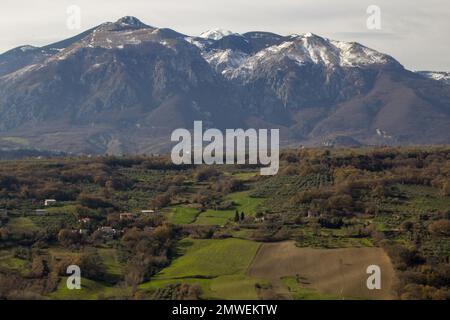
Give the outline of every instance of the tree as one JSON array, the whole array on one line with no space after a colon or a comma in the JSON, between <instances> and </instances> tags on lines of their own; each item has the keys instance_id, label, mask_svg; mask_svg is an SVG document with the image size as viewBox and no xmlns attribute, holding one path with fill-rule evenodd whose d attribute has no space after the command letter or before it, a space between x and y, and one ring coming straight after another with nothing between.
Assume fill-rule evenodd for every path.
<instances>
[{"instance_id":1,"label":"tree","mask_svg":"<svg viewBox=\"0 0 450 320\"><path fill-rule=\"evenodd\" d=\"M244 212L241 212L241 216L240 219L242 222L243 220L244 222L245 216Z\"/></svg>"},{"instance_id":2,"label":"tree","mask_svg":"<svg viewBox=\"0 0 450 320\"><path fill-rule=\"evenodd\" d=\"M35 257L32 262L30 274L33 277L39 278L47 276L49 272L48 264L46 260L45 260L40 257Z\"/></svg>"},{"instance_id":3,"label":"tree","mask_svg":"<svg viewBox=\"0 0 450 320\"><path fill-rule=\"evenodd\" d=\"M383 198L386 197L388 193L384 185L379 184L373 189L373 193L379 198Z\"/></svg>"},{"instance_id":4,"label":"tree","mask_svg":"<svg viewBox=\"0 0 450 320\"><path fill-rule=\"evenodd\" d=\"M169 205L171 200L170 196L167 194L162 194L155 196L150 203L153 208L158 209L165 207Z\"/></svg>"},{"instance_id":5,"label":"tree","mask_svg":"<svg viewBox=\"0 0 450 320\"><path fill-rule=\"evenodd\" d=\"M220 174L216 169L208 167L204 167L200 169L199 169L197 173L196 174L196 178L197 182L201 182L209 180L210 178L219 176Z\"/></svg>"},{"instance_id":6,"label":"tree","mask_svg":"<svg viewBox=\"0 0 450 320\"><path fill-rule=\"evenodd\" d=\"M235 222L239 222L240 219L238 210L235 211L235 216L234 220Z\"/></svg>"},{"instance_id":7,"label":"tree","mask_svg":"<svg viewBox=\"0 0 450 320\"><path fill-rule=\"evenodd\" d=\"M432 223L428 226L428 230L432 235L441 236L450 236L450 220L439 220Z\"/></svg>"},{"instance_id":8,"label":"tree","mask_svg":"<svg viewBox=\"0 0 450 320\"><path fill-rule=\"evenodd\" d=\"M311 226L313 234L313 235L318 236L322 235L321 234L321 227L319 223L313 223Z\"/></svg>"},{"instance_id":9,"label":"tree","mask_svg":"<svg viewBox=\"0 0 450 320\"><path fill-rule=\"evenodd\" d=\"M74 264L79 266L82 271L83 276L89 279L94 280L104 280L107 272L106 267L102 259L97 252L87 252L89 253L84 253L80 256L75 259Z\"/></svg>"},{"instance_id":10,"label":"tree","mask_svg":"<svg viewBox=\"0 0 450 320\"><path fill-rule=\"evenodd\" d=\"M81 205L92 209L105 208L114 208L114 205L105 199L95 196L85 194L81 194L78 199Z\"/></svg>"},{"instance_id":11,"label":"tree","mask_svg":"<svg viewBox=\"0 0 450 320\"><path fill-rule=\"evenodd\" d=\"M408 233L409 237L411 238L414 227L414 223L410 221L406 221L401 224L401 228L404 232Z\"/></svg>"},{"instance_id":12,"label":"tree","mask_svg":"<svg viewBox=\"0 0 450 320\"><path fill-rule=\"evenodd\" d=\"M80 243L81 239L80 234L75 230L61 229L58 234L58 240L63 247L67 247Z\"/></svg>"},{"instance_id":13,"label":"tree","mask_svg":"<svg viewBox=\"0 0 450 320\"><path fill-rule=\"evenodd\" d=\"M255 213L255 217L258 218L263 218L264 217L264 213L260 211L258 211Z\"/></svg>"},{"instance_id":14,"label":"tree","mask_svg":"<svg viewBox=\"0 0 450 320\"><path fill-rule=\"evenodd\" d=\"M138 285L144 280L145 272L145 266L140 262L135 262L137 263L132 263L128 264L126 270L125 275L125 279L124 279L127 285L129 285L132 289L132 295L134 295L138 289Z\"/></svg>"},{"instance_id":15,"label":"tree","mask_svg":"<svg viewBox=\"0 0 450 320\"><path fill-rule=\"evenodd\" d=\"M450 196L450 182L446 181L445 181L442 186L442 192L443 196Z\"/></svg>"}]
</instances>

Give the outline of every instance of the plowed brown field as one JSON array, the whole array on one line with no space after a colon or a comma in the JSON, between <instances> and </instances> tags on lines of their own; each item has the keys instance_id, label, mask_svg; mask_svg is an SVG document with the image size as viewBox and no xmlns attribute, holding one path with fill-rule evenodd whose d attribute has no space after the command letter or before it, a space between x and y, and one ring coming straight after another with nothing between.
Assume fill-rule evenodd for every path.
<instances>
[{"instance_id":1,"label":"plowed brown field","mask_svg":"<svg viewBox=\"0 0 450 320\"><path fill-rule=\"evenodd\" d=\"M280 279L287 276L299 278L301 287L314 289L321 293L341 298L386 299L395 299L392 289L395 278L395 273L389 258L381 248L359 248L325 249L299 248L291 241L277 243L263 244L254 259L248 271L249 276L266 279L271 282L275 293L282 297L287 297L289 292ZM369 290L366 285L367 278L371 276L365 272L369 265L378 265L381 269L381 290Z\"/></svg>"}]
</instances>

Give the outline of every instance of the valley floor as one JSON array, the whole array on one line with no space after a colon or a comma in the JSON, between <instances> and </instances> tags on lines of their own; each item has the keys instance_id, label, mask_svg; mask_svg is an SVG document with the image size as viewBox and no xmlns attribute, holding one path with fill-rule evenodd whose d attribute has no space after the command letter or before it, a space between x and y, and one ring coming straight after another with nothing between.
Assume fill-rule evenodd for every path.
<instances>
[{"instance_id":1,"label":"valley floor","mask_svg":"<svg viewBox=\"0 0 450 320\"><path fill-rule=\"evenodd\" d=\"M320 299L445 299L449 298L450 220L450 150L446 148L424 149L388 149L317 150L287 151L283 154L279 175L272 177L260 177L257 168L233 166L177 168L164 158L119 158L33 159L0 162L0 298L71 299L296 299ZM82 290L67 289L67 266L73 264L82 266ZM367 268L374 265L381 268L381 290L369 290L366 284L368 277ZM57 198L56 205L44 208L44 214L37 214L36 209L43 209L43 200Z\"/></svg>"}]
</instances>

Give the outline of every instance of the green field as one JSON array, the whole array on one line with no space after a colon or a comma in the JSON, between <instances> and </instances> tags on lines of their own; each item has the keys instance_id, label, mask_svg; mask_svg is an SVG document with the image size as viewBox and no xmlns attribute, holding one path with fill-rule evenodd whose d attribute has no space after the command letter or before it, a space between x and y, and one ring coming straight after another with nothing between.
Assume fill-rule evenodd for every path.
<instances>
[{"instance_id":1,"label":"green field","mask_svg":"<svg viewBox=\"0 0 450 320\"><path fill-rule=\"evenodd\" d=\"M112 276L115 278L120 278L123 273L123 266L118 260L117 253L116 249L104 248L98 248L97 251L103 262L105 264L108 275Z\"/></svg>"},{"instance_id":2,"label":"green field","mask_svg":"<svg viewBox=\"0 0 450 320\"><path fill-rule=\"evenodd\" d=\"M152 292L158 289L161 289L169 285L174 284L185 283L191 285L197 285L201 287L202 291L201 298L203 299L218 300L222 299L229 300L233 299L244 300L257 300L258 298L255 288L257 284L266 283L266 281L248 277L242 274L238 274L236 275L228 275L220 276L210 279L192 278L157 280L152 280L141 285L140 288L147 293L147 297L151 297Z\"/></svg>"},{"instance_id":3,"label":"green field","mask_svg":"<svg viewBox=\"0 0 450 320\"><path fill-rule=\"evenodd\" d=\"M25 231L35 231L39 230L39 229L31 219L27 217L13 217L15 218L11 218L7 225L10 228L14 231L20 230Z\"/></svg>"},{"instance_id":4,"label":"green field","mask_svg":"<svg viewBox=\"0 0 450 320\"><path fill-rule=\"evenodd\" d=\"M282 280L283 285L285 285L289 291L290 294L294 300L336 300L339 298L334 296L320 293L313 289L307 288L302 287L297 281L295 277L284 277L280 280Z\"/></svg>"},{"instance_id":5,"label":"green field","mask_svg":"<svg viewBox=\"0 0 450 320\"><path fill-rule=\"evenodd\" d=\"M193 223L196 219L199 214L199 210L193 208L178 206L171 208L170 212L166 214L166 216L169 222L175 224L180 225Z\"/></svg>"},{"instance_id":6,"label":"green field","mask_svg":"<svg viewBox=\"0 0 450 320\"><path fill-rule=\"evenodd\" d=\"M61 259L71 258L72 259L78 257L80 254L80 252L76 250L72 250L66 249L62 247L58 247L54 246L55 247L50 247L47 249L47 253L53 258L58 260Z\"/></svg>"},{"instance_id":7,"label":"green field","mask_svg":"<svg viewBox=\"0 0 450 320\"><path fill-rule=\"evenodd\" d=\"M396 185L395 187L397 188L401 196L403 196L405 199L401 204L397 205L395 209L400 212L404 213L405 212L412 214L417 214L435 212L444 212L450 208L450 197L446 197L442 195L438 189L426 186L410 185Z\"/></svg>"},{"instance_id":8,"label":"green field","mask_svg":"<svg viewBox=\"0 0 450 320\"><path fill-rule=\"evenodd\" d=\"M238 230L233 230L229 233L233 236L232 237L236 238L247 239L251 237L254 232L254 230L250 229L241 228Z\"/></svg>"},{"instance_id":9,"label":"green field","mask_svg":"<svg viewBox=\"0 0 450 320\"><path fill-rule=\"evenodd\" d=\"M5 269L17 271L23 274L25 274L27 270L27 261L17 258L14 256L13 252L12 252L8 250L0 250L0 269Z\"/></svg>"},{"instance_id":10,"label":"green field","mask_svg":"<svg viewBox=\"0 0 450 320\"><path fill-rule=\"evenodd\" d=\"M82 289L78 290L69 290L66 284L67 278L62 278L58 286L57 290L49 295L50 298L66 300L67 299L71 300L74 299L90 300L101 299L116 296L127 296L129 293L129 289L126 290L119 286L114 286L109 283L104 283L83 278L81 283ZM96 251L102 260L106 268L106 272L108 277L107 281L118 280L123 273L123 265L118 262L116 249L108 248L97 248ZM75 258L81 254L79 251L73 251L58 247L51 247L47 251L54 259Z\"/></svg>"},{"instance_id":11,"label":"green field","mask_svg":"<svg viewBox=\"0 0 450 320\"><path fill-rule=\"evenodd\" d=\"M46 208L47 212L50 214L70 214L75 215L76 213L76 205L67 204L69 205L59 206L55 206Z\"/></svg>"},{"instance_id":12,"label":"green field","mask_svg":"<svg viewBox=\"0 0 450 320\"><path fill-rule=\"evenodd\" d=\"M231 200L237 205L237 210L238 208L239 212L243 212L248 216L254 216L255 213L257 208L260 204L264 202L264 198L258 198L250 197L250 192L248 191L245 191L241 192L233 193L227 196L226 199Z\"/></svg>"},{"instance_id":13,"label":"green field","mask_svg":"<svg viewBox=\"0 0 450 320\"><path fill-rule=\"evenodd\" d=\"M60 282L56 291L52 292L49 296L50 298L60 300L87 300L106 299L109 297L115 297L126 296L129 294L129 290L119 287L118 286L114 287L84 278L81 279L81 289L77 290L78 289L71 290L67 288L67 278L63 277Z\"/></svg>"},{"instance_id":14,"label":"green field","mask_svg":"<svg viewBox=\"0 0 450 320\"><path fill-rule=\"evenodd\" d=\"M181 256L173 261L171 265L163 270L157 275L156 279L197 277L211 277L244 273L259 247L258 243L250 241L230 238L222 240L197 240L187 239L180 241Z\"/></svg>"},{"instance_id":15,"label":"green field","mask_svg":"<svg viewBox=\"0 0 450 320\"><path fill-rule=\"evenodd\" d=\"M181 256L174 260L170 266L164 269L150 281L141 285L141 289L149 291L164 287L166 285L180 282L200 285L203 290L202 298L211 299L257 299L255 288L258 279L249 278L245 274L260 244L255 242L244 240L231 238L222 240L199 240L185 239L179 242L179 247Z\"/></svg>"},{"instance_id":16,"label":"green field","mask_svg":"<svg viewBox=\"0 0 450 320\"><path fill-rule=\"evenodd\" d=\"M300 247L325 248L331 249L332 248L366 247L371 247L374 245L369 237L353 237L347 233L344 229L337 229L321 228L319 234L315 234L308 226L293 228L291 235L297 240L297 245Z\"/></svg>"},{"instance_id":17,"label":"green field","mask_svg":"<svg viewBox=\"0 0 450 320\"><path fill-rule=\"evenodd\" d=\"M244 181L247 181L259 175L258 174L257 172L237 172L232 175L233 177Z\"/></svg>"},{"instance_id":18,"label":"green field","mask_svg":"<svg viewBox=\"0 0 450 320\"><path fill-rule=\"evenodd\" d=\"M212 210L210 209L206 211L201 213L195 221L196 226L197 225L212 225L223 226L229 221L233 219L235 215L235 211L233 210Z\"/></svg>"},{"instance_id":19,"label":"green field","mask_svg":"<svg viewBox=\"0 0 450 320\"><path fill-rule=\"evenodd\" d=\"M231 200L235 205L235 209L229 210L214 210L210 209L200 214L195 221L195 224L202 225L217 225L221 226L225 225L228 221L233 220L235 215L235 211L238 210L239 213L244 212L245 216L254 216L256 212L257 207L265 200L261 198L254 198L249 196L249 191L245 191L243 192L239 192L233 193L225 197L226 200Z\"/></svg>"}]
</instances>

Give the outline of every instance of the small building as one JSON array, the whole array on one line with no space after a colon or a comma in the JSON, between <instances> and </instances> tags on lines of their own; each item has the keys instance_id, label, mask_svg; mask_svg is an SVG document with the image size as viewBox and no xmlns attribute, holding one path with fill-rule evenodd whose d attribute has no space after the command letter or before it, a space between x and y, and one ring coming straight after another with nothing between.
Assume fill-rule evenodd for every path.
<instances>
[{"instance_id":1,"label":"small building","mask_svg":"<svg viewBox=\"0 0 450 320\"><path fill-rule=\"evenodd\" d=\"M264 216L260 217L255 217L255 220L253 221L258 222L260 223L265 221L265 220Z\"/></svg>"},{"instance_id":2,"label":"small building","mask_svg":"<svg viewBox=\"0 0 450 320\"><path fill-rule=\"evenodd\" d=\"M309 210L308 213L307 217L310 218L319 218L320 216L320 215L317 211Z\"/></svg>"},{"instance_id":3,"label":"small building","mask_svg":"<svg viewBox=\"0 0 450 320\"><path fill-rule=\"evenodd\" d=\"M42 209L38 209L34 211L35 215L43 216L48 214L47 210Z\"/></svg>"},{"instance_id":4,"label":"small building","mask_svg":"<svg viewBox=\"0 0 450 320\"><path fill-rule=\"evenodd\" d=\"M108 234L115 235L117 232L117 230L111 227L107 226L103 226L103 227L98 228L98 230L106 234Z\"/></svg>"},{"instance_id":5,"label":"small building","mask_svg":"<svg viewBox=\"0 0 450 320\"><path fill-rule=\"evenodd\" d=\"M44 201L44 205L47 206L51 206L55 204L56 204L57 201L54 199L47 199Z\"/></svg>"},{"instance_id":6,"label":"small building","mask_svg":"<svg viewBox=\"0 0 450 320\"><path fill-rule=\"evenodd\" d=\"M153 214L155 213L155 210L141 210L142 215L143 214L148 214L146 215Z\"/></svg>"},{"instance_id":7,"label":"small building","mask_svg":"<svg viewBox=\"0 0 450 320\"><path fill-rule=\"evenodd\" d=\"M111 227L105 226L98 228L98 232L99 230L103 235L104 238L109 240L114 238L116 236L117 232L117 230Z\"/></svg>"},{"instance_id":8,"label":"small building","mask_svg":"<svg viewBox=\"0 0 450 320\"><path fill-rule=\"evenodd\" d=\"M86 218L82 218L78 220L78 222L83 224L87 224L91 222L91 218L85 217Z\"/></svg>"},{"instance_id":9,"label":"small building","mask_svg":"<svg viewBox=\"0 0 450 320\"><path fill-rule=\"evenodd\" d=\"M134 220L136 218L136 214L132 213L121 213L119 216L121 221L126 220Z\"/></svg>"}]
</instances>

